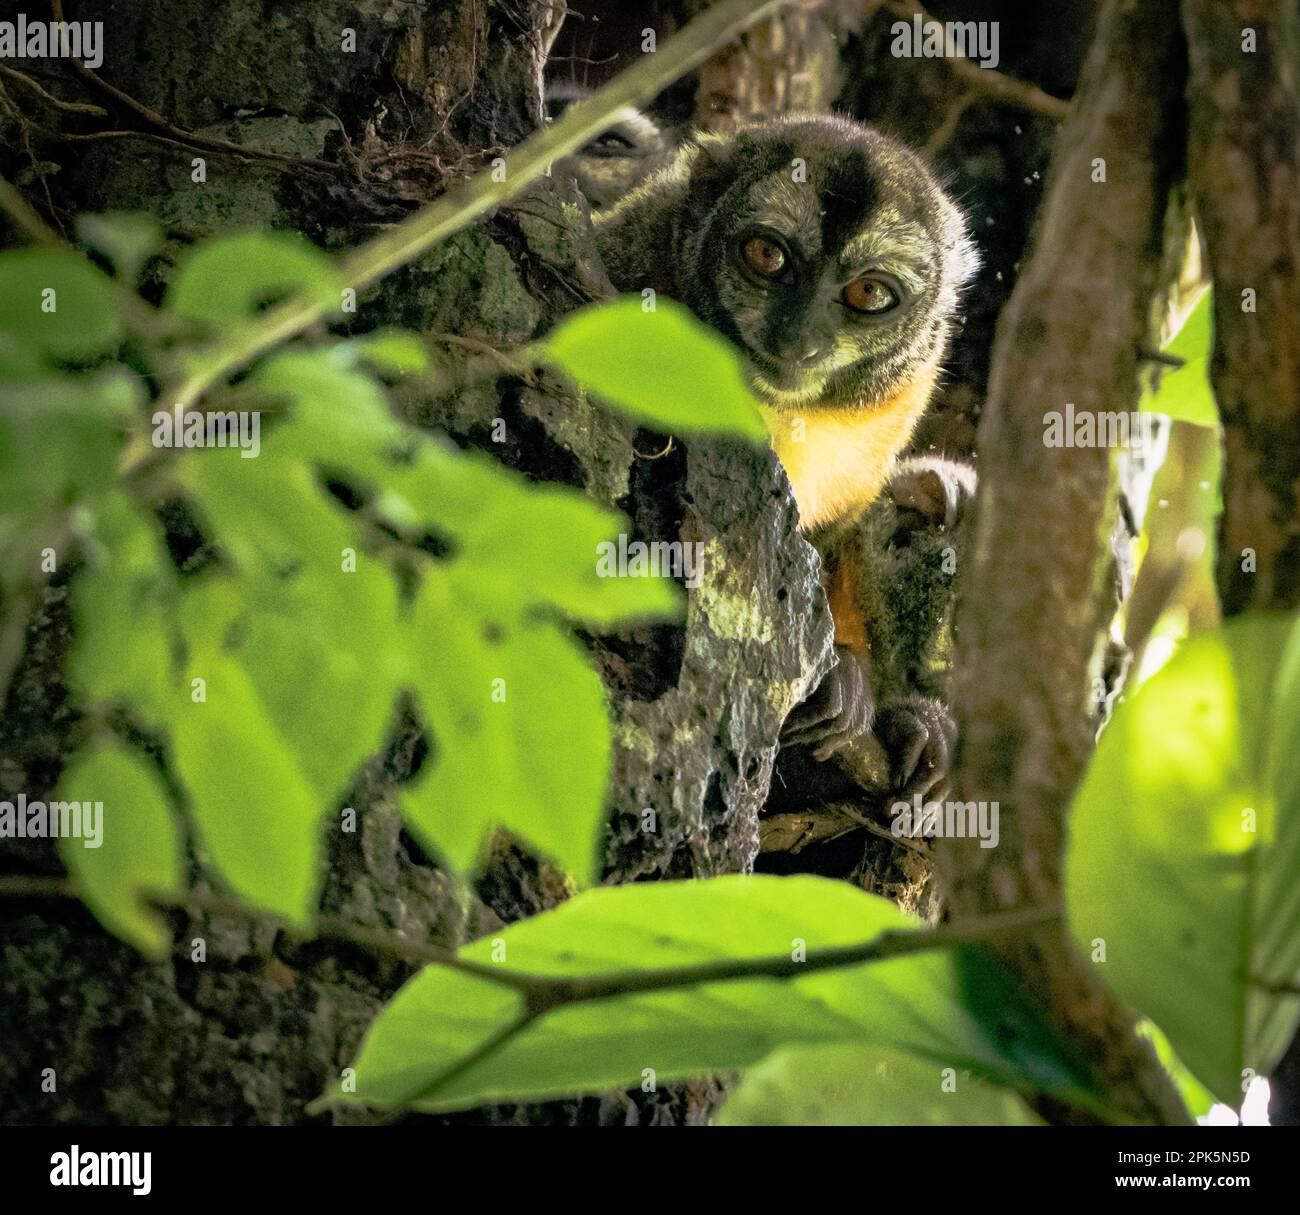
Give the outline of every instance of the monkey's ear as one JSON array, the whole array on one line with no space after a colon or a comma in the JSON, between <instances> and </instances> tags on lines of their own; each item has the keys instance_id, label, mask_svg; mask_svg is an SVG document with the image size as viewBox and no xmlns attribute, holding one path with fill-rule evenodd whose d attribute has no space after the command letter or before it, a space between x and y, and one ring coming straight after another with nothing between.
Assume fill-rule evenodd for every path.
<instances>
[{"instance_id":1,"label":"monkey's ear","mask_svg":"<svg viewBox=\"0 0 1300 1215\"><path fill-rule=\"evenodd\" d=\"M696 136L688 148L689 159L687 169L692 195L696 197L713 197L721 194L725 188L730 176L732 149L731 142L718 135L705 133Z\"/></svg>"}]
</instances>

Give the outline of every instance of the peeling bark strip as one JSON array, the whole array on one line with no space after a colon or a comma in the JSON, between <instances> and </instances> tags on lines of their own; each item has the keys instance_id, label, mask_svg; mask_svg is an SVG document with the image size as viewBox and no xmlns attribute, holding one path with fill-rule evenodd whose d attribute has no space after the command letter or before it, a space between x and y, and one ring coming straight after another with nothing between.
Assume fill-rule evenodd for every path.
<instances>
[{"instance_id":1,"label":"peeling bark strip","mask_svg":"<svg viewBox=\"0 0 1300 1215\"><path fill-rule=\"evenodd\" d=\"M1293 608L1300 605L1300 297L1300 74L1300 11L1292 0L1183 0L1189 52L1189 179L1195 207L1205 234L1216 291L1212 380L1225 430L1224 514L1221 521L1218 581L1225 616L1253 608Z\"/></svg>"},{"instance_id":2,"label":"peeling bark strip","mask_svg":"<svg viewBox=\"0 0 1300 1215\"><path fill-rule=\"evenodd\" d=\"M993 911L1060 900L1067 803L1092 750L1087 703L1090 668L1106 618L1105 539L1109 531L1110 453L1104 448L1045 447L1044 414L1073 402L1076 410L1131 410L1137 397L1137 349L1147 333L1149 304L1156 286L1166 196L1181 167L1184 63L1175 0L1112 0L1104 10L1070 117L1060 134L1031 254L999 325L986 406L979 433L980 481L973 557L963 576L958 614L957 707L961 732L954 781L957 799L998 800L1004 809L1000 847L982 850L976 840L942 840L936 851L954 922ZM1088 1058L1121 1115L1143 1122L1184 1122L1187 1115L1152 1052L1132 1035L1132 1017L1106 992L1090 964L1076 953L1063 926L1040 930L999 947L999 954L1044 1002L1059 1028Z\"/></svg>"}]
</instances>

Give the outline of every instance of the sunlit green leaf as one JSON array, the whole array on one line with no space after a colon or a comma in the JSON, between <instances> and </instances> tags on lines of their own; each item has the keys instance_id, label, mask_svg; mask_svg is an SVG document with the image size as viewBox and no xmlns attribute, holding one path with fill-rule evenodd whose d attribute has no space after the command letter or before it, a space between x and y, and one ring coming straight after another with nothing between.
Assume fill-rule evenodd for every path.
<instances>
[{"instance_id":1,"label":"sunlit green leaf","mask_svg":"<svg viewBox=\"0 0 1300 1215\"><path fill-rule=\"evenodd\" d=\"M151 216L137 212L86 214L76 217L77 233L85 243L108 257L113 263L119 278L127 284L134 284L145 261L159 251L164 241L162 226Z\"/></svg>"},{"instance_id":2,"label":"sunlit green leaf","mask_svg":"<svg viewBox=\"0 0 1300 1215\"><path fill-rule=\"evenodd\" d=\"M382 372L398 376L429 371L432 365L432 357L428 346L416 334L394 329L385 329L356 339L351 343L359 356Z\"/></svg>"},{"instance_id":3,"label":"sunlit green leaf","mask_svg":"<svg viewBox=\"0 0 1300 1215\"><path fill-rule=\"evenodd\" d=\"M171 278L166 299L167 307L188 319L216 327L237 327L250 323L265 305L302 292L316 299L338 302L342 285L329 258L304 238L283 231L225 236L197 246L182 259Z\"/></svg>"},{"instance_id":4,"label":"sunlit green leaf","mask_svg":"<svg viewBox=\"0 0 1300 1215\"><path fill-rule=\"evenodd\" d=\"M1179 331L1165 348L1165 352L1185 361L1182 367L1161 369L1157 390L1144 392L1140 408L1199 425L1212 427L1218 425L1218 411L1209 375L1209 361L1213 348L1213 291L1207 290L1187 318Z\"/></svg>"},{"instance_id":5,"label":"sunlit green leaf","mask_svg":"<svg viewBox=\"0 0 1300 1215\"><path fill-rule=\"evenodd\" d=\"M247 670L213 646L192 655L170 725L177 770L185 788L206 858L235 892L252 903L304 927L309 921L321 875L320 827L328 805L322 802L295 760L294 751L279 732ZM194 689L194 679L201 679L201 700Z\"/></svg>"},{"instance_id":6,"label":"sunlit green leaf","mask_svg":"<svg viewBox=\"0 0 1300 1215\"><path fill-rule=\"evenodd\" d=\"M507 827L585 883L593 879L604 819L611 746L602 685L579 646L560 627L544 622L525 623L511 616L494 619L467 613L454 578L436 566L427 573L412 615L416 660L411 676L434 736L435 750L417 784L403 791L403 807L416 835L457 869L470 869L480 860L495 828Z\"/></svg>"},{"instance_id":7,"label":"sunlit green leaf","mask_svg":"<svg viewBox=\"0 0 1300 1215\"><path fill-rule=\"evenodd\" d=\"M568 487L532 485L487 459L451 452L429 443L421 447L410 465L388 478L387 485L408 504L408 514L454 541L456 555L467 572L463 582L467 596L485 610L512 604L517 608L542 603L598 629L636 620L679 619L684 609L680 590L665 577L610 575L600 557L630 529L628 521Z\"/></svg>"},{"instance_id":8,"label":"sunlit green leaf","mask_svg":"<svg viewBox=\"0 0 1300 1215\"><path fill-rule=\"evenodd\" d=\"M1072 930L1089 955L1105 946L1101 974L1122 996L1161 1027L1180 1058L1222 1101L1239 1104L1243 1068L1266 1076L1290 1041L1300 1019L1300 998L1268 988L1300 984L1300 902L1295 896L1300 860L1300 782L1293 759L1300 748L1300 626L1286 620L1263 618L1236 621L1222 632L1193 638L1121 707L1103 735L1072 812L1066 886Z\"/></svg>"},{"instance_id":9,"label":"sunlit green leaf","mask_svg":"<svg viewBox=\"0 0 1300 1215\"><path fill-rule=\"evenodd\" d=\"M640 1085L649 1074L659 1083L752 1065L787 1044L836 1043L894 1047L959 1071L969 1069L996 1081L1078 1096L1077 1069L1064 1056L1038 1046L1010 1061L1007 1052L1014 1034L997 1016L974 1016L963 999L969 984L953 954L934 952L815 973L792 980L738 979L575 1003L554 1009L475 1062L469 1056L517 1019L522 1010L520 994L484 979L431 966L409 982L372 1025L358 1061L356 1099L379 1104L410 1104L427 1109L461 1108L499 1100L533 1100ZM597 888L461 950L463 957L529 974L564 977L620 975L706 963L775 957L865 942L885 931L915 926L895 905L841 882L822 878L753 876Z\"/></svg>"},{"instance_id":10,"label":"sunlit green leaf","mask_svg":"<svg viewBox=\"0 0 1300 1215\"><path fill-rule=\"evenodd\" d=\"M58 359L76 359L99 354L115 347L122 328L117 298L111 281L85 259L65 250L22 249L0 252L0 344L7 343Z\"/></svg>"},{"instance_id":11,"label":"sunlit green leaf","mask_svg":"<svg viewBox=\"0 0 1300 1215\"><path fill-rule=\"evenodd\" d=\"M1042 1124L1015 1092L988 1084L967 1072L957 1073L932 1060L880 1047L838 1043L824 1045L783 1047L748 1071L739 1086L728 1096L717 1122L721 1125L911 1126L1034 1125Z\"/></svg>"},{"instance_id":12,"label":"sunlit green leaf","mask_svg":"<svg viewBox=\"0 0 1300 1215\"><path fill-rule=\"evenodd\" d=\"M156 723L166 711L172 662L169 597L174 579L161 532L153 520L122 494L106 495L95 511L93 541L87 565L72 582L72 599L76 623L70 669L73 685L89 704L125 700L143 708Z\"/></svg>"},{"instance_id":13,"label":"sunlit green leaf","mask_svg":"<svg viewBox=\"0 0 1300 1215\"><path fill-rule=\"evenodd\" d=\"M767 434L753 395L745 382L740 356L724 339L695 319L683 306L661 299L647 312L638 297L621 297L615 301L588 306L565 319L542 343L546 356L561 370L635 417L668 432L732 432L762 441Z\"/></svg>"},{"instance_id":14,"label":"sunlit green leaf","mask_svg":"<svg viewBox=\"0 0 1300 1215\"><path fill-rule=\"evenodd\" d=\"M132 377L119 371L105 371L92 376L43 375L33 379L0 383L0 566L16 560L28 575L34 562L32 546L60 548L67 531L65 516L70 507L113 485L127 424L138 406L139 388Z\"/></svg>"},{"instance_id":15,"label":"sunlit green leaf","mask_svg":"<svg viewBox=\"0 0 1300 1215\"><path fill-rule=\"evenodd\" d=\"M60 853L82 899L109 930L148 954L159 956L165 952L168 940L165 923L141 896L175 893L183 880L180 836L155 769L141 758L116 744L100 744L78 755L60 777L58 800L101 804L99 845L89 848L87 838L62 838Z\"/></svg>"}]
</instances>

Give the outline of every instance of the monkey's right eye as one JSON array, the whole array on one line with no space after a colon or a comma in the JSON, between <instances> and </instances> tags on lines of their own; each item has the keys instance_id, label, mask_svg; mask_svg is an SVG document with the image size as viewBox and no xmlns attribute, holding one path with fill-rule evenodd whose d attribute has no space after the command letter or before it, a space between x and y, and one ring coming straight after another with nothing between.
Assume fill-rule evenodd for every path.
<instances>
[{"instance_id":1,"label":"monkey's right eye","mask_svg":"<svg viewBox=\"0 0 1300 1215\"><path fill-rule=\"evenodd\" d=\"M785 251L775 242L763 236L754 236L747 239L742 248L742 255L748 268L761 277L770 279L779 277L784 271L788 260Z\"/></svg>"}]
</instances>

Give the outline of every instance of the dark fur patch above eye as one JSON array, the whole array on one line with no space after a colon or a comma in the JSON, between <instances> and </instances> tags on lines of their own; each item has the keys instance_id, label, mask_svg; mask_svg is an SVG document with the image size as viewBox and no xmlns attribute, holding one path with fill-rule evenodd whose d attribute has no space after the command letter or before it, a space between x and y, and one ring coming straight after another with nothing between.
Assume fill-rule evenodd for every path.
<instances>
[{"instance_id":1,"label":"dark fur patch above eye","mask_svg":"<svg viewBox=\"0 0 1300 1215\"><path fill-rule=\"evenodd\" d=\"M823 211L821 229L823 250L837 254L863 229L867 215L875 206L878 194L877 186L865 155L856 148L842 151L827 167L825 182L821 189Z\"/></svg>"}]
</instances>

